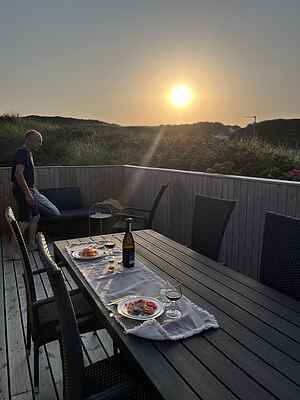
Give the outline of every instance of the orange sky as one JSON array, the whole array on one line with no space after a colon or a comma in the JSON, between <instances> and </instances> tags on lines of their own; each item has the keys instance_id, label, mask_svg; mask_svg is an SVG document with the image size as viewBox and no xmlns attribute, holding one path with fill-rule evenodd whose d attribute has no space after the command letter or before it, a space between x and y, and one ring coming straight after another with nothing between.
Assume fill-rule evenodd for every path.
<instances>
[{"instance_id":1,"label":"orange sky","mask_svg":"<svg viewBox=\"0 0 300 400\"><path fill-rule=\"evenodd\" d=\"M300 2L295 0L253 0L249 2L237 0L185 0L152 0L68 1L53 0L46 5L34 0L19 3L16 8L9 2L1 7L0 24L1 57L0 92L0 113L13 112L22 114L56 115L92 118L122 124L190 123L200 121L217 121L234 124L244 125L250 122L245 115L257 115L258 120L274 118L299 118L300 26L297 19L300 14ZM168 92L176 83L184 83L191 88L194 98L188 107L178 110L168 102Z\"/></svg>"}]
</instances>

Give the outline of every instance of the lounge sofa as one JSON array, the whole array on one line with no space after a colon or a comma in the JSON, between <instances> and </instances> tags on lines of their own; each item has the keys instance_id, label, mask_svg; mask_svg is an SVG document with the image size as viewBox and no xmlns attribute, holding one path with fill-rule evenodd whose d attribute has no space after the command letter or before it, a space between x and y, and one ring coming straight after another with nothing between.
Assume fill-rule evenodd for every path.
<instances>
[{"instance_id":1,"label":"lounge sofa","mask_svg":"<svg viewBox=\"0 0 300 400\"><path fill-rule=\"evenodd\" d=\"M61 213L60 215L46 216L41 216L39 224L39 230L43 232L48 236L52 238L62 238L86 236L89 234L89 208L83 207L82 197L79 187L64 187L60 188L53 188L39 189L40 193L47 197L58 209Z\"/></svg>"}]
</instances>

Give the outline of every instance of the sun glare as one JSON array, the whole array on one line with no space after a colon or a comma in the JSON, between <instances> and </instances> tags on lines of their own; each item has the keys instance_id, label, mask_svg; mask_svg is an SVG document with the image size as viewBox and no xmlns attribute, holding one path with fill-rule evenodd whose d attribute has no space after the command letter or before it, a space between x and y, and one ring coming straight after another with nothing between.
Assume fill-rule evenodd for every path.
<instances>
[{"instance_id":1,"label":"sun glare","mask_svg":"<svg viewBox=\"0 0 300 400\"><path fill-rule=\"evenodd\" d=\"M189 87L185 85L180 84L173 87L170 92L169 97L170 102L176 107L178 108L182 108L188 105L191 99L191 95Z\"/></svg>"}]
</instances>

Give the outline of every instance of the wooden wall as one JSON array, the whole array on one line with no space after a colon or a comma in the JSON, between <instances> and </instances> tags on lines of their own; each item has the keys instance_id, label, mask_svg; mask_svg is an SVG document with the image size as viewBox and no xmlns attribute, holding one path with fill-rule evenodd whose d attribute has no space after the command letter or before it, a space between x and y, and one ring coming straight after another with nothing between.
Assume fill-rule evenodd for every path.
<instances>
[{"instance_id":1,"label":"wooden wall","mask_svg":"<svg viewBox=\"0 0 300 400\"><path fill-rule=\"evenodd\" d=\"M125 204L145 208L150 208L154 198L162 184L169 182L170 185L161 202L154 221L154 229L179 242L189 244L191 239L192 218L195 194L200 194L222 198L236 200L237 204L231 217L224 239L221 251L220 260L234 269L254 278L258 277L264 218L265 209L293 216L300 217L300 183L283 181L211 174L204 173L129 166L54 167L37 167L39 188L70 186L80 186L85 206L110 197L119 199ZM12 198L9 181L9 168L0 168L0 233L5 231L3 215L4 209L8 204L12 204Z\"/></svg>"},{"instance_id":2,"label":"wooden wall","mask_svg":"<svg viewBox=\"0 0 300 400\"><path fill-rule=\"evenodd\" d=\"M237 201L225 234L220 256L220 260L238 271L257 279L259 272L259 266L264 220L264 212L268 210L300 218L300 183L274 180L193 172L126 166L124 174L126 185L125 197L129 198L132 205L150 206L155 195L163 183L169 182L170 186L157 213L154 223L154 229L180 242L188 245L191 241L192 218L195 194L201 194L226 199L233 199Z\"/></svg>"}]
</instances>

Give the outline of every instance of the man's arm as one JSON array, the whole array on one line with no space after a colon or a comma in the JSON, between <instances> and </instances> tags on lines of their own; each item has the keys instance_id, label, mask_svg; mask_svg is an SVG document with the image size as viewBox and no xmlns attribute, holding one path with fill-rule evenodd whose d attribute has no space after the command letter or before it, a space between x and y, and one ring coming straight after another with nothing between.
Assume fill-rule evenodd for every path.
<instances>
[{"instance_id":1,"label":"man's arm","mask_svg":"<svg viewBox=\"0 0 300 400\"><path fill-rule=\"evenodd\" d=\"M25 195L26 200L29 206L33 206L34 202L34 198L27 184L23 174L24 170L24 165L22 164L17 164L15 170L15 177L17 182L22 189Z\"/></svg>"}]
</instances>

